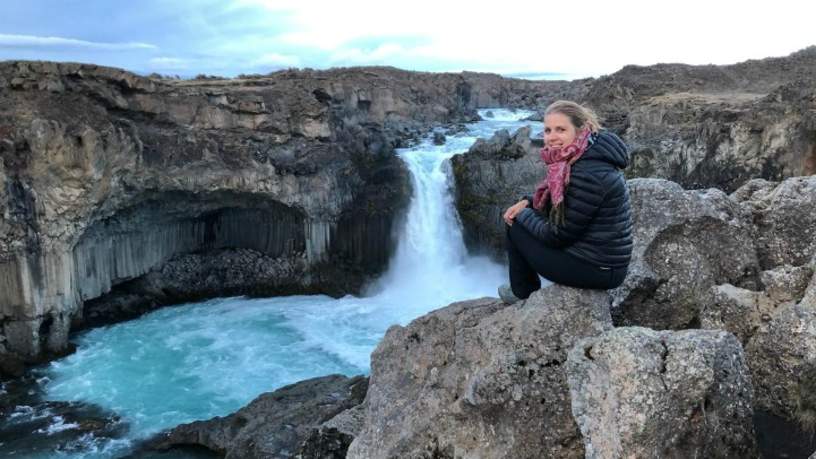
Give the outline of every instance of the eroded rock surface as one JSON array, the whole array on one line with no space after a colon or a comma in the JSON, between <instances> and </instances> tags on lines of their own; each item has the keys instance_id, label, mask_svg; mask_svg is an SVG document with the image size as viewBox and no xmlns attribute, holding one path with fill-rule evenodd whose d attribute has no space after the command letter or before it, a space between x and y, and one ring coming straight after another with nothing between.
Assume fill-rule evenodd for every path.
<instances>
[{"instance_id":1,"label":"eroded rock surface","mask_svg":"<svg viewBox=\"0 0 816 459\"><path fill-rule=\"evenodd\" d=\"M522 197L531 193L530 184L539 180L543 166L538 152L542 145L541 139L533 141L530 137L531 129L525 126L511 136L504 130L497 132L491 139L478 139L467 153L454 155L451 159L452 171L455 184L455 202L463 227L463 235L467 248L473 252L485 251L496 259L505 258L505 226L502 219L503 212Z\"/></svg>"},{"instance_id":2,"label":"eroded rock surface","mask_svg":"<svg viewBox=\"0 0 816 459\"><path fill-rule=\"evenodd\" d=\"M587 458L644 457L686 458L691 457L757 457L756 443L752 421L751 380L740 343L728 332L695 330L660 332L638 327L623 327L580 341L571 351L566 365L574 416L582 432Z\"/></svg>"},{"instance_id":3,"label":"eroded rock surface","mask_svg":"<svg viewBox=\"0 0 816 459\"><path fill-rule=\"evenodd\" d=\"M759 266L756 255L753 250L752 229L746 212L723 192L715 189L686 191L674 183L657 179L633 179L628 181L633 217L634 249L628 275L623 285L614 291L616 324L644 326L659 329L696 328L699 323L699 315L711 287L725 283L756 288Z\"/></svg>"},{"instance_id":4,"label":"eroded rock surface","mask_svg":"<svg viewBox=\"0 0 816 459\"><path fill-rule=\"evenodd\" d=\"M578 458L584 455L580 434L572 417L564 365L568 350L581 338L596 335L611 328L608 295L604 292L553 286L535 292L528 300L508 306L492 298L456 303L418 318L406 327L392 326L372 355L370 388L364 404L366 415L363 430L349 448L348 458L435 457L439 458L470 457L513 458L566 457Z\"/></svg>"},{"instance_id":5,"label":"eroded rock surface","mask_svg":"<svg viewBox=\"0 0 816 459\"><path fill-rule=\"evenodd\" d=\"M151 448L163 450L171 448L175 445L200 445L229 458L284 458L297 457L315 459L327 457L345 457L345 452L359 426L347 419L325 424L363 402L367 388L367 378L360 376L349 378L337 374L302 381L259 396L245 407L228 416L180 425L151 441Z\"/></svg>"},{"instance_id":6,"label":"eroded rock surface","mask_svg":"<svg viewBox=\"0 0 816 459\"><path fill-rule=\"evenodd\" d=\"M806 177L798 177L790 178L778 183L761 180L753 180L734 192L732 197L751 213L752 220L756 228L756 250L763 269L775 268L782 265L801 266L809 263L816 253L816 175Z\"/></svg>"},{"instance_id":7,"label":"eroded rock surface","mask_svg":"<svg viewBox=\"0 0 816 459\"><path fill-rule=\"evenodd\" d=\"M800 413L816 410L816 402L810 394L814 393L814 375L816 375L816 305L800 303L781 307L775 313L772 319L760 327L745 348L754 386L756 407L793 420L797 419Z\"/></svg>"},{"instance_id":8,"label":"eroded rock surface","mask_svg":"<svg viewBox=\"0 0 816 459\"><path fill-rule=\"evenodd\" d=\"M757 291L740 288L729 284L718 285L711 288L708 299L704 303L700 316L702 329L723 329L735 334L745 345L760 327L773 319L778 308L805 300L806 289L815 273L808 265L796 267L784 265L777 268L761 272L760 277L763 290Z\"/></svg>"}]
</instances>

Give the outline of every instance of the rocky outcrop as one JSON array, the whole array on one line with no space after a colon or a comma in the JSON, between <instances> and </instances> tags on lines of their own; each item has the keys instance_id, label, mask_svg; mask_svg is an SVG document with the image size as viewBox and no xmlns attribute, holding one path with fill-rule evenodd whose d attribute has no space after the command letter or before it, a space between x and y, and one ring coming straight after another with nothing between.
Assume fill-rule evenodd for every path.
<instances>
[{"instance_id":1,"label":"rocky outcrop","mask_svg":"<svg viewBox=\"0 0 816 459\"><path fill-rule=\"evenodd\" d=\"M812 101L816 88L812 83L799 82L764 93L746 93L730 89L712 93L669 93L649 98L631 109L628 118L630 124L624 135L627 142L633 147L632 166L627 172L630 177L652 176L669 178L688 188L716 186L727 191L732 191L748 180L757 177L778 180L786 177L816 173L816 138L813 134L816 121L812 110L814 106Z\"/></svg>"},{"instance_id":2,"label":"rocky outcrop","mask_svg":"<svg viewBox=\"0 0 816 459\"><path fill-rule=\"evenodd\" d=\"M406 327L392 326L372 355L370 386L364 405L366 415L364 427L349 449L348 458L434 457L439 458L470 457L517 458L552 457L580 457L584 455L579 432L570 412L570 403L564 366L568 350L581 338L596 335L611 328L608 294L602 292L553 286L535 292L528 300L508 306L492 298L456 303L418 318Z\"/></svg>"},{"instance_id":3,"label":"rocky outcrop","mask_svg":"<svg viewBox=\"0 0 816 459\"><path fill-rule=\"evenodd\" d=\"M455 184L455 203L460 218L463 224L463 237L466 245L471 252L485 251L499 260L505 256L505 237L502 216L505 210L523 196L531 193L530 184L539 179L543 168L538 152L542 144L540 139L530 140L530 127L523 127L511 136L506 130L499 131L490 139L478 139L466 153L454 155L451 159L452 171Z\"/></svg>"},{"instance_id":4,"label":"rocky outcrop","mask_svg":"<svg viewBox=\"0 0 816 459\"><path fill-rule=\"evenodd\" d=\"M296 457L305 459L332 458L342 458L359 427L359 418L351 410L362 402L367 390L367 378L360 376L349 378L337 374L299 382L259 396L247 406L228 416L177 426L170 431L157 436L149 442L149 449L166 450L175 446L199 445L230 458L283 458Z\"/></svg>"},{"instance_id":5,"label":"rocky outcrop","mask_svg":"<svg viewBox=\"0 0 816 459\"><path fill-rule=\"evenodd\" d=\"M675 332L658 332L637 326L613 329L599 336L581 340L570 352L566 366L572 403L572 412L582 432L587 458L640 457L758 457L752 420L751 381L740 343L727 332L694 330Z\"/></svg>"},{"instance_id":6,"label":"rocky outcrop","mask_svg":"<svg viewBox=\"0 0 816 459\"><path fill-rule=\"evenodd\" d=\"M732 198L737 201L750 212L752 220L756 228L756 248L761 266L765 269L775 268L782 265L801 266L808 263L816 253L816 175L806 177L795 177L776 183L763 180L752 180L733 193Z\"/></svg>"},{"instance_id":7,"label":"rocky outcrop","mask_svg":"<svg viewBox=\"0 0 816 459\"><path fill-rule=\"evenodd\" d=\"M731 192L749 179L759 177L777 181L792 176L816 174L816 119L813 112L816 87L811 76L816 68L816 47L812 46L786 57L749 61L729 66L665 64L646 67L629 66L592 84L583 101L600 112L606 123L620 134L632 148L632 165L628 171L630 177L650 176L670 179L687 188L715 187Z\"/></svg>"},{"instance_id":8,"label":"rocky outcrop","mask_svg":"<svg viewBox=\"0 0 816 459\"><path fill-rule=\"evenodd\" d=\"M793 267L789 265L784 265L778 268L762 272L760 278L764 290L757 291L740 288L729 284L718 285L711 288L709 299L705 301L700 316L702 329L723 329L735 334L745 345L759 328L773 319L778 307L795 304L804 299L806 288L815 274L810 266Z\"/></svg>"},{"instance_id":9,"label":"rocky outcrop","mask_svg":"<svg viewBox=\"0 0 816 459\"><path fill-rule=\"evenodd\" d=\"M752 229L747 213L724 193L716 189L688 191L671 182L655 179L633 179L628 182L633 216L634 249L628 275L623 285L614 291L615 300L613 314L617 324L643 326L660 329L696 328L699 324L699 314L713 286L725 283L756 289L759 270L757 258L753 250Z\"/></svg>"},{"instance_id":10,"label":"rocky outcrop","mask_svg":"<svg viewBox=\"0 0 816 459\"><path fill-rule=\"evenodd\" d=\"M816 402L811 395L815 393L814 380L816 373L816 305L800 303L781 307L773 316L772 320L762 324L745 348L755 388L755 404L762 409L793 420L811 417L816 413ZM812 426L816 426L816 421L809 421Z\"/></svg>"},{"instance_id":11,"label":"rocky outcrop","mask_svg":"<svg viewBox=\"0 0 816 459\"><path fill-rule=\"evenodd\" d=\"M741 288L728 284L712 286L708 301L704 303L700 316L701 328L726 330L732 333L744 344L750 339L763 322L770 321L777 306L765 293Z\"/></svg>"}]
</instances>

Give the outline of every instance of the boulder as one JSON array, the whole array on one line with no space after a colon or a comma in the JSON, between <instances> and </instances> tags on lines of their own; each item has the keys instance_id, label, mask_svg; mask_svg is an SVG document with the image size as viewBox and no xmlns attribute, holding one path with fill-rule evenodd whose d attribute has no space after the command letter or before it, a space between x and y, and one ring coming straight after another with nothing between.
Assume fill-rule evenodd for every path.
<instances>
[{"instance_id":1,"label":"boulder","mask_svg":"<svg viewBox=\"0 0 816 459\"><path fill-rule=\"evenodd\" d=\"M812 307L816 307L816 269L814 269L814 274L811 278L805 290L804 294L800 303L808 305ZM812 267L816 268L816 264L815 266L814 263L810 263ZM816 259L816 257L813 258Z\"/></svg>"},{"instance_id":2,"label":"boulder","mask_svg":"<svg viewBox=\"0 0 816 459\"><path fill-rule=\"evenodd\" d=\"M361 430L364 420L364 413L362 403L341 413L325 422L317 428L313 429L301 444L295 457L299 459L344 459L351 443Z\"/></svg>"},{"instance_id":3,"label":"boulder","mask_svg":"<svg viewBox=\"0 0 816 459\"><path fill-rule=\"evenodd\" d=\"M763 322L770 321L777 305L763 292L757 292L741 288L728 284L711 287L708 300L704 304L700 314L701 329L721 329L732 333L739 339L741 343L746 344Z\"/></svg>"},{"instance_id":4,"label":"boulder","mask_svg":"<svg viewBox=\"0 0 816 459\"><path fill-rule=\"evenodd\" d=\"M733 193L732 197L750 212L752 220L756 228L756 249L762 269L774 268L782 265L801 266L809 263L816 253L816 174L815 176L790 178L778 183L761 180L752 180Z\"/></svg>"},{"instance_id":5,"label":"boulder","mask_svg":"<svg viewBox=\"0 0 816 459\"><path fill-rule=\"evenodd\" d=\"M725 284L712 287L700 313L701 328L710 329L723 329L735 334L742 343L746 344L760 326L773 319L775 312L782 306L796 303L803 299L807 285L813 276L813 270L808 266L793 267L788 265L761 272L760 277L764 290L754 291Z\"/></svg>"},{"instance_id":6,"label":"boulder","mask_svg":"<svg viewBox=\"0 0 816 459\"><path fill-rule=\"evenodd\" d=\"M791 302L798 302L802 299L815 271L808 265L799 266L783 265L773 269L764 271L759 276L765 292L772 301L777 304Z\"/></svg>"},{"instance_id":7,"label":"boulder","mask_svg":"<svg viewBox=\"0 0 816 459\"><path fill-rule=\"evenodd\" d=\"M809 412L816 412L816 402L811 395L816 393L816 314L816 305L801 302L780 307L769 322L763 324L756 332L745 348L747 361L750 368L754 389L754 407L793 420L803 417L807 418Z\"/></svg>"},{"instance_id":8,"label":"boulder","mask_svg":"<svg viewBox=\"0 0 816 459\"><path fill-rule=\"evenodd\" d=\"M752 227L744 210L724 193L716 189L700 190L683 190L678 184L658 179L633 179L628 181L633 217L633 231L634 247L629 272L623 284L613 291L613 315L616 325L633 325L661 329L680 329L697 327L700 322L699 314L708 298L710 287L725 283L756 289L759 264L753 250Z\"/></svg>"},{"instance_id":9,"label":"boulder","mask_svg":"<svg viewBox=\"0 0 816 459\"><path fill-rule=\"evenodd\" d=\"M728 332L695 330L660 332L638 327L623 327L580 341L570 352L566 367L572 402L572 411L582 433L587 458L640 457L663 457L676 458L699 457L758 457L752 421L751 382L740 343Z\"/></svg>"},{"instance_id":10,"label":"boulder","mask_svg":"<svg viewBox=\"0 0 816 459\"><path fill-rule=\"evenodd\" d=\"M536 183L544 177L545 169L539 158L538 152L540 141L533 142L530 138L531 128L523 127L511 137L506 130L501 130L488 140L478 139L467 153L454 155L451 159L452 171L455 184L455 204L463 225L463 236L466 245L471 252L485 252L497 259L506 258L505 239L505 225L501 217L505 210L526 195L532 194Z\"/></svg>"},{"instance_id":11,"label":"boulder","mask_svg":"<svg viewBox=\"0 0 816 459\"><path fill-rule=\"evenodd\" d=\"M338 374L302 381L259 396L245 407L230 415L181 425L150 440L150 449L166 450L178 445L199 445L230 458L249 458L293 457L297 452L304 458L333 457L343 457L356 429L348 419L323 426L329 420L362 403L367 389L367 378L360 376L349 378Z\"/></svg>"},{"instance_id":12,"label":"boulder","mask_svg":"<svg viewBox=\"0 0 816 459\"><path fill-rule=\"evenodd\" d=\"M554 285L533 293L527 300L508 306L494 299L482 299L456 303L418 318L405 327L392 326L372 355L370 387L364 404L365 425L348 450L348 458L457 457L525 458L556 457L578 458L585 456L579 432L570 412L570 402L564 367L567 352L578 340L611 329L608 295L602 291L582 290Z\"/></svg>"}]
</instances>

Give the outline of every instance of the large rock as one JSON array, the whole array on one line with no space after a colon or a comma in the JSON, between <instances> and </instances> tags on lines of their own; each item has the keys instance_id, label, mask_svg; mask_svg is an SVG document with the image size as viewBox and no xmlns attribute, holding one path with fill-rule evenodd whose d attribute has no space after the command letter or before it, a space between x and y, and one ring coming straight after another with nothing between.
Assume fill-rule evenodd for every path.
<instances>
[{"instance_id":1,"label":"large rock","mask_svg":"<svg viewBox=\"0 0 816 459\"><path fill-rule=\"evenodd\" d=\"M540 140L533 142L530 138L530 127L522 127L511 137L506 130L499 131L489 140L478 139L467 153L454 155L451 159L452 170L455 184L455 202L463 227L463 236L466 245L471 252L486 252L498 259L503 259L506 255L505 242L505 226L501 216L507 208L524 196L532 193L531 183L535 183L543 178L545 169L539 157Z\"/></svg>"},{"instance_id":2,"label":"large rock","mask_svg":"<svg viewBox=\"0 0 816 459\"><path fill-rule=\"evenodd\" d=\"M634 325L662 329L696 328L700 322L699 314L713 286L726 283L757 289L759 265L753 249L752 228L746 212L723 192L715 189L701 190L683 190L678 184L658 179L633 179L628 181L633 216L634 246L629 272L622 286L613 291L614 302L613 317L618 325Z\"/></svg>"},{"instance_id":3,"label":"large rock","mask_svg":"<svg viewBox=\"0 0 816 459\"><path fill-rule=\"evenodd\" d=\"M725 284L712 287L700 313L701 328L726 330L736 335L745 345L759 327L772 320L777 309L785 305L795 304L804 299L806 289L814 274L813 270L808 266L793 267L788 264L771 270L764 271L759 275L764 290L756 291L740 288L729 284Z\"/></svg>"},{"instance_id":4,"label":"large rock","mask_svg":"<svg viewBox=\"0 0 816 459\"><path fill-rule=\"evenodd\" d=\"M788 178L780 183L769 182L764 180L752 180L733 193L732 197L751 213L756 230L756 249L763 269L773 268L782 265L801 266L807 264L816 254L816 175L813 176Z\"/></svg>"},{"instance_id":5,"label":"large rock","mask_svg":"<svg viewBox=\"0 0 816 459\"><path fill-rule=\"evenodd\" d=\"M732 333L739 339L741 343L746 344L763 322L770 321L777 305L764 293L741 288L728 284L713 286L709 293L709 298L704 304L700 314L700 327L706 329L721 329Z\"/></svg>"},{"instance_id":6,"label":"large rock","mask_svg":"<svg viewBox=\"0 0 816 459\"><path fill-rule=\"evenodd\" d=\"M814 273L809 282L806 288L803 296L801 300L802 304L810 305L816 307L816 254L808 265Z\"/></svg>"},{"instance_id":7,"label":"large rock","mask_svg":"<svg viewBox=\"0 0 816 459\"><path fill-rule=\"evenodd\" d=\"M781 307L776 312L772 320L762 325L756 332L746 347L746 357L751 371L754 388L754 407L793 420L800 418L816 411L816 401L811 394L816 394L816 304L806 304L802 302Z\"/></svg>"},{"instance_id":8,"label":"large rock","mask_svg":"<svg viewBox=\"0 0 816 459\"><path fill-rule=\"evenodd\" d=\"M526 301L507 306L491 298L456 303L416 319L406 327L392 326L372 355L370 387L364 406L366 411L365 426L348 450L349 458L455 457L528 458L551 457L583 457L584 453L577 427L572 418L564 365L568 350L581 338L596 335L610 329L609 298L605 292L551 286L536 292Z\"/></svg>"},{"instance_id":9,"label":"large rock","mask_svg":"<svg viewBox=\"0 0 816 459\"><path fill-rule=\"evenodd\" d=\"M570 352L566 367L572 401L572 411L583 435L587 458L640 457L737 457L758 457L752 421L751 382L740 343L728 332L695 330L675 332L660 332L638 327L615 328L599 336L581 340Z\"/></svg>"},{"instance_id":10,"label":"large rock","mask_svg":"<svg viewBox=\"0 0 816 459\"><path fill-rule=\"evenodd\" d=\"M229 458L287 458L299 453L301 458L345 457L345 451L359 426L349 427L349 420L323 425L363 402L367 387L367 379L361 376L350 378L338 375L332 375L299 382L259 396L245 407L230 415L178 426L150 441L152 449L166 450L178 445L200 445Z\"/></svg>"}]
</instances>

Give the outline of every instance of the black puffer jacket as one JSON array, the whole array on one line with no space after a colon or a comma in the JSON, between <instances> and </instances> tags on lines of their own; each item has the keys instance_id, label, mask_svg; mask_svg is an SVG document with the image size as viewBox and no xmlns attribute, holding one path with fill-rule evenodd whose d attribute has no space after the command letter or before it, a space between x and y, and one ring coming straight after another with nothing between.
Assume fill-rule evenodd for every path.
<instances>
[{"instance_id":1,"label":"black puffer jacket","mask_svg":"<svg viewBox=\"0 0 816 459\"><path fill-rule=\"evenodd\" d=\"M628 166L629 150L625 143L616 135L608 131L601 131L594 139L593 143L571 167L570 181L565 194L564 203L565 212L563 225L556 225L550 222L545 213L536 211L530 207L524 209L516 216L515 220L546 245L555 248L562 248L569 253L596 266L615 268L628 267L633 246L632 235L632 222L627 185L621 170Z\"/></svg>"}]
</instances>

